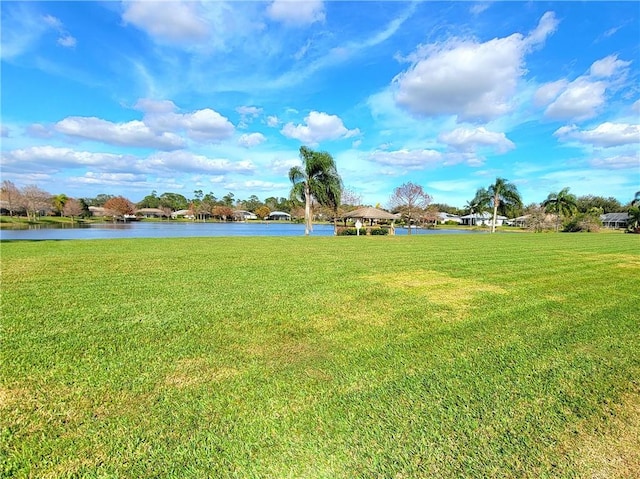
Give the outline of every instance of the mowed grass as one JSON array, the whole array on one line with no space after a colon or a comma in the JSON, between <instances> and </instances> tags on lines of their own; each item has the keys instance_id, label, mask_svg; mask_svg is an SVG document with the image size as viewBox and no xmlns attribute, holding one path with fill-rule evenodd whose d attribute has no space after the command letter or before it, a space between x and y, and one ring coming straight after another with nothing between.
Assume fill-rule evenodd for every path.
<instances>
[{"instance_id":1,"label":"mowed grass","mask_svg":"<svg viewBox=\"0 0 640 479\"><path fill-rule=\"evenodd\" d=\"M563 234L501 234L493 235L419 235L411 237L203 238L28 242L6 242L1 244L2 312L0 387L0 471L4 477L418 478L423 477L639 477L640 468L640 238L633 235Z\"/></svg>"}]
</instances>

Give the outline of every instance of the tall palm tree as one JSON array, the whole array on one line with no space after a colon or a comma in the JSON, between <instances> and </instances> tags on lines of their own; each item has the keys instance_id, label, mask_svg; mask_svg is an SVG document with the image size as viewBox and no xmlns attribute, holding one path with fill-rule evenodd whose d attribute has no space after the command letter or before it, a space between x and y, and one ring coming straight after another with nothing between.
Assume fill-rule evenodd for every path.
<instances>
[{"instance_id":1,"label":"tall palm tree","mask_svg":"<svg viewBox=\"0 0 640 479\"><path fill-rule=\"evenodd\" d=\"M487 190L493 209L492 234L495 232L498 209L503 210L510 206L522 207L522 201L516 186L505 179L497 177L495 183L489 186Z\"/></svg>"},{"instance_id":2,"label":"tall palm tree","mask_svg":"<svg viewBox=\"0 0 640 479\"><path fill-rule=\"evenodd\" d=\"M542 205L548 213L555 213L556 217L556 231L558 233L561 216L569 215L577 210L577 197L569 192L570 187L565 187L557 193L553 192L548 195L547 199L542 202Z\"/></svg>"},{"instance_id":3,"label":"tall palm tree","mask_svg":"<svg viewBox=\"0 0 640 479\"><path fill-rule=\"evenodd\" d=\"M300 149L300 157L303 165L292 167L289 172L289 178L292 183L291 197L305 202L305 235L309 235L312 230L312 209L314 201L321 205L331 207L334 211L339 207L342 188L342 180L338 173L333 157L328 152L316 152L302 145Z\"/></svg>"}]
</instances>

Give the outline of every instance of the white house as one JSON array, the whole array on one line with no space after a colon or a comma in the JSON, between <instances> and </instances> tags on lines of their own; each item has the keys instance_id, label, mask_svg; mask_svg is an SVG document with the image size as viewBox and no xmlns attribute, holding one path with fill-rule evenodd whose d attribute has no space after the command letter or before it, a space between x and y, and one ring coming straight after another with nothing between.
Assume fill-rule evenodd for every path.
<instances>
[{"instance_id":1,"label":"white house","mask_svg":"<svg viewBox=\"0 0 640 479\"><path fill-rule=\"evenodd\" d=\"M186 210L178 210L171 213L171 218L175 219L181 217L189 219L195 219L195 217L192 210L188 210L184 209Z\"/></svg>"},{"instance_id":2,"label":"white house","mask_svg":"<svg viewBox=\"0 0 640 479\"><path fill-rule=\"evenodd\" d=\"M443 224L448 221L452 221L461 224L462 220L460 216L444 212L439 212L437 221L442 224Z\"/></svg>"},{"instance_id":3,"label":"white house","mask_svg":"<svg viewBox=\"0 0 640 479\"><path fill-rule=\"evenodd\" d=\"M254 220L258 219L257 215L249 211L243 210L235 210L233 213L234 219L238 221Z\"/></svg>"},{"instance_id":4,"label":"white house","mask_svg":"<svg viewBox=\"0 0 640 479\"><path fill-rule=\"evenodd\" d=\"M274 211L269 214L266 218L268 220L283 220L290 221L291 219L291 215L285 212L278 211Z\"/></svg>"},{"instance_id":5,"label":"white house","mask_svg":"<svg viewBox=\"0 0 640 479\"><path fill-rule=\"evenodd\" d=\"M493 218L493 214L486 212L479 214L471 214L460 217L463 225L467 225L474 226L478 225L491 226ZM496 220L496 226L502 226L507 219L507 217L501 215L497 215Z\"/></svg>"}]
</instances>

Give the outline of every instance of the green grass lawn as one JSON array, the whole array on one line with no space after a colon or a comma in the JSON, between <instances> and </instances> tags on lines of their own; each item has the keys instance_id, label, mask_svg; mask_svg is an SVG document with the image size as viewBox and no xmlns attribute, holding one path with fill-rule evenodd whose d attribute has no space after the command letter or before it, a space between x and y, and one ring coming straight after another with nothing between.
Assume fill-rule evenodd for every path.
<instances>
[{"instance_id":1,"label":"green grass lawn","mask_svg":"<svg viewBox=\"0 0 640 479\"><path fill-rule=\"evenodd\" d=\"M640 475L640 236L624 235L522 233L490 235L418 235L411 237L310 237L204 238L18 242L1 243L0 473L4 477L242 478L633 477Z\"/></svg>"}]
</instances>

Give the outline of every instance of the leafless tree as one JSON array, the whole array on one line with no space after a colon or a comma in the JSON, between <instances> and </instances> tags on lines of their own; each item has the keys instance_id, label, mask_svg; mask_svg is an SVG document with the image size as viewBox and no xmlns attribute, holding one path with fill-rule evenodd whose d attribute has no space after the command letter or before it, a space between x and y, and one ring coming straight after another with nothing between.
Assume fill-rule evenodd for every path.
<instances>
[{"instance_id":1,"label":"leafless tree","mask_svg":"<svg viewBox=\"0 0 640 479\"><path fill-rule=\"evenodd\" d=\"M393 193L390 199L390 206L393 211L399 212L407 219L408 229L408 233L411 234L411 224L413 220L417 219L420 215L431 203L432 197L423 190L422 186L409 182L394 189Z\"/></svg>"},{"instance_id":2,"label":"leafless tree","mask_svg":"<svg viewBox=\"0 0 640 479\"><path fill-rule=\"evenodd\" d=\"M126 198L121 196L117 196L109 199L104 205L105 210L107 213L115 218L120 217L126 218L125 214L126 215L134 214L135 208L134 204Z\"/></svg>"},{"instance_id":3,"label":"leafless tree","mask_svg":"<svg viewBox=\"0 0 640 479\"><path fill-rule=\"evenodd\" d=\"M75 217L81 216L83 212L83 208L81 203L77 199L69 198L65 203L62 212L64 216L70 217L73 223Z\"/></svg>"},{"instance_id":4,"label":"leafless tree","mask_svg":"<svg viewBox=\"0 0 640 479\"><path fill-rule=\"evenodd\" d=\"M14 183L8 180L4 180L0 189L0 197L2 201L6 202L7 210L9 210L10 216L13 216L14 212L18 208L22 201L21 197L21 193L18 187L16 187Z\"/></svg>"},{"instance_id":5,"label":"leafless tree","mask_svg":"<svg viewBox=\"0 0 640 479\"><path fill-rule=\"evenodd\" d=\"M51 194L41 189L35 185L27 185L22 190L21 198L22 200L22 205L26 211L28 219L35 221L38 214L49 211L51 207Z\"/></svg>"}]
</instances>

